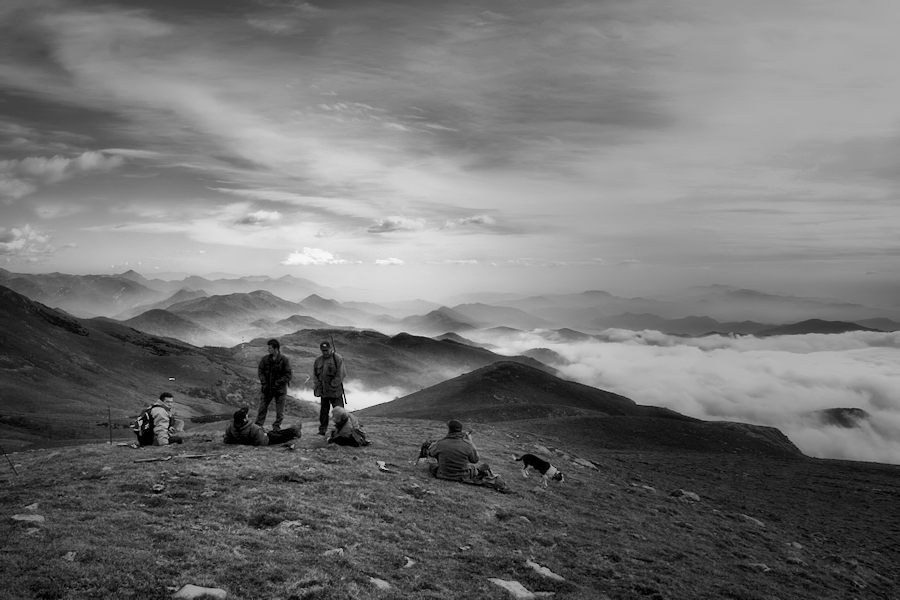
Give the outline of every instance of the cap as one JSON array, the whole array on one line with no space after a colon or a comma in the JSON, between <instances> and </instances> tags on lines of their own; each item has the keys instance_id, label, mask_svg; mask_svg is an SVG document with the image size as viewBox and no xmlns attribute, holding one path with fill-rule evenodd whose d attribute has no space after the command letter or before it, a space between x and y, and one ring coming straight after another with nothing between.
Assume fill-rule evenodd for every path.
<instances>
[{"instance_id":1,"label":"cap","mask_svg":"<svg viewBox=\"0 0 900 600\"><path fill-rule=\"evenodd\" d=\"M233 417L234 423L241 423L245 421L249 412L249 407L245 406L240 409L234 413Z\"/></svg>"},{"instance_id":2,"label":"cap","mask_svg":"<svg viewBox=\"0 0 900 600\"><path fill-rule=\"evenodd\" d=\"M322 341L320 344L320 349L326 349L331 348L331 346L330 342L326 341Z\"/></svg>"},{"instance_id":3,"label":"cap","mask_svg":"<svg viewBox=\"0 0 900 600\"><path fill-rule=\"evenodd\" d=\"M463 430L463 426L461 422L457 420L452 420L448 422L448 428L449 432L460 432Z\"/></svg>"}]
</instances>

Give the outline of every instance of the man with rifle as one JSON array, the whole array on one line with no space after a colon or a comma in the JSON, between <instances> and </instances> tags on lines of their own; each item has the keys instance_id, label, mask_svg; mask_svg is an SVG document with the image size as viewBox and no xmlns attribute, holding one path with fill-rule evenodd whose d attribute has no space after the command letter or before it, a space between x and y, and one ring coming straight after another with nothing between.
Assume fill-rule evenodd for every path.
<instances>
[{"instance_id":1,"label":"man with rifle","mask_svg":"<svg viewBox=\"0 0 900 600\"><path fill-rule=\"evenodd\" d=\"M329 414L332 407L345 407L345 398L343 386L343 381L346 375L343 358L335 351L333 342L325 340L320 343L321 356L317 357L314 363L312 379L314 387L314 395L320 398L319 435L326 435L329 423Z\"/></svg>"}]
</instances>

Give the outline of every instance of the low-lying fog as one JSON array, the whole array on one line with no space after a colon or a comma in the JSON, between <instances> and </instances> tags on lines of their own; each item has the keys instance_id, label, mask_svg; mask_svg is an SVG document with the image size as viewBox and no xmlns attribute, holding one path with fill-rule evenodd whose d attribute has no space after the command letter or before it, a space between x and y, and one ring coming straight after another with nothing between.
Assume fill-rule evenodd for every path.
<instances>
[{"instance_id":1,"label":"low-lying fog","mask_svg":"<svg viewBox=\"0 0 900 600\"><path fill-rule=\"evenodd\" d=\"M560 354L569 363L552 365L560 371L563 378L625 395L638 403L670 408L683 414L707 420L730 420L778 427L808 456L900 464L900 332L888 333L859 332L766 337L723 337L683 338L652 331L637 332L613 329L604 332L605 341L553 341L553 332L522 333L500 337L484 334L467 334L468 339L498 346L503 354L520 354L532 348L548 348ZM837 407L864 409L871 417L852 429L824 425L810 412ZM347 390L352 410L391 400L414 391L397 389L363 390L350 383Z\"/></svg>"}]
</instances>

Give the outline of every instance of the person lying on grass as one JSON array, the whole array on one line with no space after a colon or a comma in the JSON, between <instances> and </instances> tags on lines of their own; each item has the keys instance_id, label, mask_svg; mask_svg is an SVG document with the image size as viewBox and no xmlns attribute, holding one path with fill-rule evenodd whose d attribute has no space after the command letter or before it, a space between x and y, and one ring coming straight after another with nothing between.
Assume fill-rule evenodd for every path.
<instances>
[{"instance_id":1,"label":"person lying on grass","mask_svg":"<svg viewBox=\"0 0 900 600\"><path fill-rule=\"evenodd\" d=\"M349 446L356 447L370 445L366 435L357 417L348 411L343 407L338 406L332 409L332 419L334 423L334 430L331 435L327 440L327 443L333 443L342 446Z\"/></svg>"},{"instance_id":2,"label":"person lying on grass","mask_svg":"<svg viewBox=\"0 0 900 600\"><path fill-rule=\"evenodd\" d=\"M488 464L481 462L476 447L472 441L470 433L463 433L463 427L461 421L451 419L448 423L448 434L442 439L430 445L427 452L428 456L437 458L437 463L429 466L430 473L436 478L489 487L504 493L511 493L512 491L499 475L495 475Z\"/></svg>"},{"instance_id":3,"label":"person lying on grass","mask_svg":"<svg viewBox=\"0 0 900 600\"><path fill-rule=\"evenodd\" d=\"M223 438L224 444L236 444L258 446L263 446L279 444L298 438L301 434L299 430L293 427L267 432L262 427L247 419L249 407L245 406L234 413L233 420L228 426Z\"/></svg>"}]
</instances>

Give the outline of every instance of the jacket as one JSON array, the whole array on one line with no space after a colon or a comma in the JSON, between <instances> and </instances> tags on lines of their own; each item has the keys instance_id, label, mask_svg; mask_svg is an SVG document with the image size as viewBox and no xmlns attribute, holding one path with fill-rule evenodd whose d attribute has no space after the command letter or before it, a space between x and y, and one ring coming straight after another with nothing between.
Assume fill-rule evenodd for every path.
<instances>
[{"instance_id":1,"label":"jacket","mask_svg":"<svg viewBox=\"0 0 900 600\"><path fill-rule=\"evenodd\" d=\"M292 378L292 372L290 363L287 357L280 353L275 357L267 354L260 360L258 368L258 375L262 390L261 390L265 397L273 397L287 394L287 387Z\"/></svg>"},{"instance_id":2,"label":"jacket","mask_svg":"<svg viewBox=\"0 0 900 600\"><path fill-rule=\"evenodd\" d=\"M233 421L229 424L224 435L223 440L224 444L236 444L256 446L266 446L270 443L268 436L263 428L253 422L248 420L238 427Z\"/></svg>"},{"instance_id":3,"label":"jacket","mask_svg":"<svg viewBox=\"0 0 900 600\"><path fill-rule=\"evenodd\" d=\"M156 404L151 407L150 414L152 418L154 437L153 445L162 446L169 445L170 427L171 415L169 410L163 405Z\"/></svg>"},{"instance_id":4,"label":"jacket","mask_svg":"<svg viewBox=\"0 0 900 600\"><path fill-rule=\"evenodd\" d=\"M321 356L317 357L314 363L312 379L314 387L320 392L318 395L324 398L342 398L344 392L342 383L346 375L346 370L344 366L344 361L341 355L333 351L329 357Z\"/></svg>"},{"instance_id":5,"label":"jacket","mask_svg":"<svg viewBox=\"0 0 900 600\"><path fill-rule=\"evenodd\" d=\"M432 444L428 450L428 456L438 459L438 469L436 474L437 478L461 481L471 475L474 464L480 461L477 450L470 440L466 440L464 432L454 432L449 434L444 438Z\"/></svg>"},{"instance_id":6,"label":"jacket","mask_svg":"<svg viewBox=\"0 0 900 600\"><path fill-rule=\"evenodd\" d=\"M351 438L355 440L358 445L363 446L368 445L368 441L365 433L357 417L351 413L347 413L347 418L340 421L335 421L335 430L328 441L333 441L339 438Z\"/></svg>"}]
</instances>

